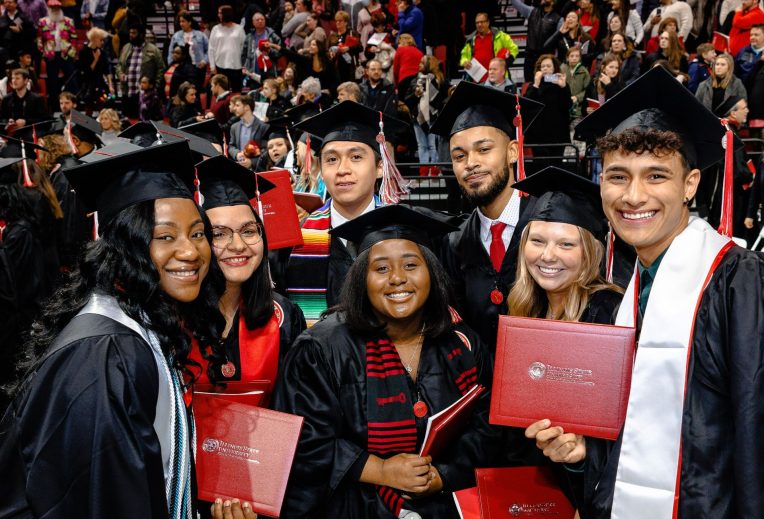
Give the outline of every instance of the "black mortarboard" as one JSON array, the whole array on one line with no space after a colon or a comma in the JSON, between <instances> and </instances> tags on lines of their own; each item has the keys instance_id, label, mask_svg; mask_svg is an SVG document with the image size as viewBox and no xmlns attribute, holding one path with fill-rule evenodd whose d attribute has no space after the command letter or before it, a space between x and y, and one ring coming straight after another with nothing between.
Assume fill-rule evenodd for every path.
<instances>
[{"instance_id":1,"label":"black mortarboard","mask_svg":"<svg viewBox=\"0 0 764 519\"><path fill-rule=\"evenodd\" d=\"M219 155L220 154L212 145L208 140L183 130L177 129L157 121L140 122L133 125L122 132L117 136L130 139L135 144L145 147L151 146L160 140L163 143L176 142L184 140L188 142L191 150L201 155L210 157Z\"/></svg>"},{"instance_id":2,"label":"black mortarboard","mask_svg":"<svg viewBox=\"0 0 764 519\"><path fill-rule=\"evenodd\" d=\"M516 183L512 187L538 198L529 216L529 221L540 221L568 223L588 230L597 238L604 242L608 229L605 215L602 208L599 185L585 178L554 166L550 166Z\"/></svg>"},{"instance_id":3,"label":"black mortarboard","mask_svg":"<svg viewBox=\"0 0 764 519\"><path fill-rule=\"evenodd\" d=\"M228 206L243 205L250 205L250 200L255 198L258 188L261 195L277 186L262 177L256 178L255 173L224 156L220 155L204 160L196 165L197 172L199 179L199 187L203 198L201 205L206 209Z\"/></svg>"},{"instance_id":4,"label":"black mortarboard","mask_svg":"<svg viewBox=\"0 0 764 519\"><path fill-rule=\"evenodd\" d=\"M179 142L154 146L123 154L109 154L109 147L102 148L100 159L64 170L64 174L87 209L93 211L98 211L100 223L105 223L109 221L121 211L140 202L162 198L181 198L193 200L192 192L194 177L194 169L190 151L187 142Z\"/></svg>"},{"instance_id":5,"label":"black mortarboard","mask_svg":"<svg viewBox=\"0 0 764 519\"><path fill-rule=\"evenodd\" d=\"M318 107L313 103L303 103L285 111L282 115L269 121L270 126L283 126L287 128L292 128L296 133L291 134L297 137L299 141L306 143L308 133L295 128L295 125L303 121L321 113ZM311 135L311 145L312 149L320 149L322 145L322 140L315 135Z\"/></svg>"},{"instance_id":6,"label":"black mortarboard","mask_svg":"<svg viewBox=\"0 0 764 519\"><path fill-rule=\"evenodd\" d=\"M98 149L96 149L78 159L83 163L91 163L130 153L135 153L145 148L126 141L116 141L108 146Z\"/></svg>"},{"instance_id":7,"label":"black mortarboard","mask_svg":"<svg viewBox=\"0 0 764 519\"><path fill-rule=\"evenodd\" d=\"M2 139L5 143L0 156L10 158L27 156L25 157L34 158L33 154L35 150L47 151L45 148L30 141L8 136L3 136ZM22 145L23 147L23 154L22 151Z\"/></svg>"},{"instance_id":8,"label":"black mortarboard","mask_svg":"<svg viewBox=\"0 0 764 519\"><path fill-rule=\"evenodd\" d=\"M315 135L322 139L322 147L331 142L340 141L360 142L369 145L373 150L377 150L379 145L376 139L379 132L380 113L356 102L350 101L344 101L328 109L295 125L295 128ZM385 134L395 134L405 129L409 124L397 119L384 115L383 120Z\"/></svg>"},{"instance_id":9,"label":"black mortarboard","mask_svg":"<svg viewBox=\"0 0 764 519\"><path fill-rule=\"evenodd\" d=\"M37 138L41 138L48 135L60 133L64 131L66 124L62 119L56 118L35 123L19 128L14 132L14 136L19 139L30 141L33 141L35 137Z\"/></svg>"},{"instance_id":10,"label":"black mortarboard","mask_svg":"<svg viewBox=\"0 0 764 519\"><path fill-rule=\"evenodd\" d=\"M431 128L432 133L448 137L454 134L473 127L488 126L502 130L511 137L515 137L515 129L514 120L517 114L517 100L516 96L491 87L480 85L466 81L461 81L456 87L454 91ZM526 132L545 105L540 103L520 96L520 109L522 117L523 128Z\"/></svg>"},{"instance_id":11,"label":"black mortarboard","mask_svg":"<svg viewBox=\"0 0 764 519\"><path fill-rule=\"evenodd\" d=\"M18 157L12 158L0 158L0 184L4 185L17 184L19 175L17 170L11 169L11 166L25 159ZM29 181L31 185L31 179Z\"/></svg>"},{"instance_id":12,"label":"black mortarboard","mask_svg":"<svg viewBox=\"0 0 764 519\"><path fill-rule=\"evenodd\" d=\"M71 124L70 129L71 133L80 139L92 143L101 143L99 136L102 132L102 127L98 121L76 110L71 110L70 121Z\"/></svg>"},{"instance_id":13,"label":"black mortarboard","mask_svg":"<svg viewBox=\"0 0 764 519\"><path fill-rule=\"evenodd\" d=\"M194 123L179 127L178 129L196 136L209 142L217 144L222 146L223 142L223 132L221 127L215 118L210 118L203 121Z\"/></svg>"},{"instance_id":14,"label":"black mortarboard","mask_svg":"<svg viewBox=\"0 0 764 519\"><path fill-rule=\"evenodd\" d=\"M436 218L432 212L422 208L417 208L399 204L394 204L377 208L343 224L329 231L332 236L346 239L357 244L359 253L369 248L380 241L391 239L403 239L412 241L427 248L432 249L438 238L458 228L440 219Z\"/></svg>"},{"instance_id":15,"label":"black mortarboard","mask_svg":"<svg viewBox=\"0 0 764 519\"><path fill-rule=\"evenodd\" d=\"M745 98L741 96L736 95L732 95L726 99L721 103L715 107L714 107L713 111L716 116L722 118L727 117L732 110L737 104L737 103Z\"/></svg>"},{"instance_id":16,"label":"black mortarboard","mask_svg":"<svg viewBox=\"0 0 764 519\"><path fill-rule=\"evenodd\" d=\"M612 134L618 134L628 129L634 128L646 130L650 128L678 133L683 142L683 154L692 168L704 169L720 161L723 157L724 151L721 145L725 130L720 121L712 112L696 99L694 95L668 72L659 66L647 72L617 94L580 122L575 129L576 139L591 141L606 135L610 129ZM735 138L735 148L743 144Z\"/></svg>"}]
</instances>

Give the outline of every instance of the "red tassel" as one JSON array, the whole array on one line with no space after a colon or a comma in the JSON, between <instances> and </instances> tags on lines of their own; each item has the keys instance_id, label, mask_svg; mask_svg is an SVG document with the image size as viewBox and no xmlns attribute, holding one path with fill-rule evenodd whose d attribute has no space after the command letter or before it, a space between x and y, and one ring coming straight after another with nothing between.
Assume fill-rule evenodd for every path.
<instances>
[{"instance_id":1,"label":"red tassel","mask_svg":"<svg viewBox=\"0 0 764 519\"><path fill-rule=\"evenodd\" d=\"M721 234L732 238L733 231L733 158L734 150L733 133L726 118L719 121L726 129L724 140L725 148L725 155L723 177L722 203L720 223L717 231Z\"/></svg>"},{"instance_id":2,"label":"red tassel","mask_svg":"<svg viewBox=\"0 0 764 519\"><path fill-rule=\"evenodd\" d=\"M257 174L258 173L254 173L256 186L255 197L257 203L257 207L255 208L257 212L264 224L263 206L262 203L259 188L259 184L258 182L259 178Z\"/></svg>"},{"instance_id":3,"label":"red tassel","mask_svg":"<svg viewBox=\"0 0 764 519\"><path fill-rule=\"evenodd\" d=\"M70 119L67 123L67 133L66 131L67 139L68 143L71 149L72 154L76 156L77 156L79 152L75 144L72 139L71 131L72 125L71 121Z\"/></svg>"},{"instance_id":4,"label":"red tassel","mask_svg":"<svg viewBox=\"0 0 764 519\"><path fill-rule=\"evenodd\" d=\"M409 193L409 183L403 178L394 161L388 152L385 142L383 114L379 111L379 126L380 130L376 139L379 145L383 166L382 180L380 188L380 199L384 205L395 204L399 202L402 196Z\"/></svg>"},{"instance_id":5,"label":"red tassel","mask_svg":"<svg viewBox=\"0 0 764 519\"><path fill-rule=\"evenodd\" d=\"M200 190L200 182L198 174L198 170L199 169L195 168L195 173L194 184L195 188L194 193L194 200L197 205L202 206L204 202L204 198Z\"/></svg>"},{"instance_id":6,"label":"red tassel","mask_svg":"<svg viewBox=\"0 0 764 519\"><path fill-rule=\"evenodd\" d=\"M306 148L304 162L304 167L306 171L308 176L310 176L312 169L311 145L311 141L310 134L306 134Z\"/></svg>"},{"instance_id":7,"label":"red tassel","mask_svg":"<svg viewBox=\"0 0 764 519\"><path fill-rule=\"evenodd\" d=\"M36 125L32 125L32 139L34 144L37 145L38 143L38 139L36 131ZM39 150L35 148L35 163L36 161L39 165Z\"/></svg>"},{"instance_id":8,"label":"red tassel","mask_svg":"<svg viewBox=\"0 0 764 519\"><path fill-rule=\"evenodd\" d=\"M614 249L615 235L612 229L612 226L608 223L609 228L607 237L606 258L606 280L609 284L613 282L613 273L614 253Z\"/></svg>"},{"instance_id":9,"label":"red tassel","mask_svg":"<svg viewBox=\"0 0 764 519\"><path fill-rule=\"evenodd\" d=\"M524 138L522 124L521 106L520 103L519 94L516 93L516 115L513 122L514 126L517 128L516 133L516 138L518 145L518 156L516 181L523 181L526 177L524 162ZM527 197L528 193L520 192L520 195Z\"/></svg>"},{"instance_id":10,"label":"red tassel","mask_svg":"<svg viewBox=\"0 0 764 519\"><path fill-rule=\"evenodd\" d=\"M227 139L225 133L223 133L223 155L227 157L228 155L228 148Z\"/></svg>"},{"instance_id":11,"label":"red tassel","mask_svg":"<svg viewBox=\"0 0 764 519\"><path fill-rule=\"evenodd\" d=\"M31 179L29 171L29 167L26 158L26 148L25 143L23 140L21 143L22 165L24 184L23 184L25 188L31 188L35 186Z\"/></svg>"}]
</instances>

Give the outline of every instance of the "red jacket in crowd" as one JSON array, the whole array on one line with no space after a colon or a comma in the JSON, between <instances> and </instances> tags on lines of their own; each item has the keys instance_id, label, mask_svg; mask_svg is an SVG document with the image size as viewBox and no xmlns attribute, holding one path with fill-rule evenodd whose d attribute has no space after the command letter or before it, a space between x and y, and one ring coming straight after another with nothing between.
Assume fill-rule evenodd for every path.
<instances>
[{"instance_id":1,"label":"red jacket in crowd","mask_svg":"<svg viewBox=\"0 0 764 519\"><path fill-rule=\"evenodd\" d=\"M419 65L421 60L424 55L416 46L400 46L396 51L393 62L393 69L396 88L403 79L417 74L419 70Z\"/></svg>"},{"instance_id":2,"label":"red jacket in crowd","mask_svg":"<svg viewBox=\"0 0 764 519\"><path fill-rule=\"evenodd\" d=\"M736 56L741 49L750 44L750 31L753 25L764 24L764 12L757 3L754 7L746 11L742 11L736 12L733 18L732 27L730 31L729 38L730 52L733 57Z\"/></svg>"}]
</instances>

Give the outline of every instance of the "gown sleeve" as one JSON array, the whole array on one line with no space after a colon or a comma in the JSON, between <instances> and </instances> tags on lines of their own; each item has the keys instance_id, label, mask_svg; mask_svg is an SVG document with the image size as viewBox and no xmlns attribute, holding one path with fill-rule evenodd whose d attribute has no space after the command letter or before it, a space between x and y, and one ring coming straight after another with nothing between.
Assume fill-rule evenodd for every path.
<instances>
[{"instance_id":1,"label":"gown sleeve","mask_svg":"<svg viewBox=\"0 0 764 519\"><path fill-rule=\"evenodd\" d=\"M0 448L0 472L7 475L12 490L0 500L0 516L30 513L35 517L58 518L103 518L167 517L163 465L159 441L153 427L158 391L157 367L148 345L131 331L82 339L69 344L46 359L13 405L14 411L5 416L3 425L4 439Z\"/></svg>"},{"instance_id":2,"label":"gown sleeve","mask_svg":"<svg viewBox=\"0 0 764 519\"><path fill-rule=\"evenodd\" d=\"M285 361L285 368L276 386L273 409L301 416L305 418L282 509L283 517L318 517L331 495L347 477L358 478L357 467L366 462L360 458L368 458L368 453L359 445L343 438L343 424L344 414L339 395L340 380L326 355L326 349L316 338L304 333L297 339Z\"/></svg>"}]
</instances>

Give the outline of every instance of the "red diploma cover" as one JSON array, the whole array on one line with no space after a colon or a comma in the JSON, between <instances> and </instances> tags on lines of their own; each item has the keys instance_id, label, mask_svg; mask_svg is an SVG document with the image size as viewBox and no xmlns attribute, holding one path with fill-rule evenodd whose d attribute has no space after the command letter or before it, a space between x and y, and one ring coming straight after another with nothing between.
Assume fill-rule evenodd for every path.
<instances>
[{"instance_id":1,"label":"red diploma cover","mask_svg":"<svg viewBox=\"0 0 764 519\"><path fill-rule=\"evenodd\" d=\"M457 401L447 408L429 418L422 447L420 453L420 457L429 455L434 458L457 437L461 434L465 426L472 416L473 410L479 396L485 391L485 386L475 385Z\"/></svg>"},{"instance_id":2,"label":"red diploma cover","mask_svg":"<svg viewBox=\"0 0 764 519\"><path fill-rule=\"evenodd\" d=\"M567 432L609 439L616 439L625 421L635 350L635 329L615 326L506 316L500 316L499 324L490 418L490 423L524 428L541 419L550 419L553 426L561 426Z\"/></svg>"},{"instance_id":3,"label":"red diploma cover","mask_svg":"<svg viewBox=\"0 0 764 519\"><path fill-rule=\"evenodd\" d=\"M586 98L587 103L587 107L592 110L594 110L598 109L601 105L601 104L598 100L590 98Z\"/></svg>"},{"instance_id":4,"label":"red diploma cover","mask_svg":"<svg viewBox=\"0 0 764 519\"><path fill-rule=\"evenodd\" d=\"M212 502L217 498L228 499L237 498L251 503L255 512L275 517L279 516L303 421L302 417L291 415L249 405L230 400L231 395L219 395L207 393L195 393L193 406L196 425L197 447L196 467L199 499Z\"/></svg>"},{"instance_id":5,"label":"red diploma cover","mask_svg":"<svg viewBox=\"0 0 764 519\"><path fill-rule=\"evenodd\" d=\"M313 193L299 192L293 192L296 204L309 213L313 212L324 205L325 201L318 195Z\"/></svg>"},{"instance_id":6,"label":"red diploma cover","mask_svg":"<svg viewBox=\"0 0 764 519\"><path fill-rule=\"evenodd\" d=\"M486 519L508 518L508 517L572 519L575 514L575 509L556 483L549 467L518 467L514 468L475 469L479 498L481 518Z\"/></svg>"},{"instance_id":7,"label":"red diploma cover","mask_svg":"<svg viewBox=\"0 0 764 519\"><path fill-rule=\"evenodd\" d=\"M255 174L272 182L277 187L261 195L262 211L261 217L263 221L268 242L268 246L270 250L294 246L303 245L303 239L291 184L291 178L288 170L274 170ZM251 201L252 205L258 210L257 199Z\"/></svg>"},{"instance_id":8,"label":"red diploma cover","mask_svg":"<svg viewBox=\"0 0 764 519\"><path fill-rule=\"evenodd\" d=\"M227 399L231 401L252 406L260 407L267 403L264 399L269 390L272 382L266 379L261 381L243 382L228 382L224 386L209 384L194 384L194 399L198 395L212 395Z\"/></svg>"},{"instance_id":9,"label":"red diploma cover","mask_svg":"<svg viewBox=\"0 0 764 519\"><path fill-rule=\"evenodd\" d=\"M479 496L477 487L472 487L454 492L453 493L454 500L460 519L481 519L480 510Z\"/></svg>"}]
</instances>

